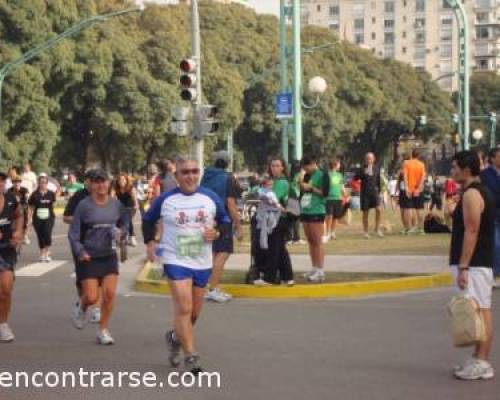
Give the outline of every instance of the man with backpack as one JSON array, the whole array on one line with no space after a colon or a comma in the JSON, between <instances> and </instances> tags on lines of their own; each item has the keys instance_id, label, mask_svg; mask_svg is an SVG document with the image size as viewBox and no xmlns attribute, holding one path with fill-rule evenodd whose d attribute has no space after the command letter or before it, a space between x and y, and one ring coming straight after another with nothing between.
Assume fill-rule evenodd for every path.
<instances>
[{"instance_id":1,"label":"man with backpack","mask_svg":"<svg viewBox=\"0 0 500 400\"><path fill-rule=\"evenodd\" d=\"M232 221L227 227L223 227L221 236L213 242L213 269L205 299L219 303L225 303L233 297L230 294L224 293L219 287L225 264L234 250L233 235L241 241L242 235L242 231L239 213L237 207L237 200L240 196L240 189L238 183L232 174L226 171L229 164L230 156L226 151L220 151L215 153L214 158L215 161L214 166L206 168L202 179L200 185L216 193L224 203L226 210Z\"/></svg>"}]
</instances>

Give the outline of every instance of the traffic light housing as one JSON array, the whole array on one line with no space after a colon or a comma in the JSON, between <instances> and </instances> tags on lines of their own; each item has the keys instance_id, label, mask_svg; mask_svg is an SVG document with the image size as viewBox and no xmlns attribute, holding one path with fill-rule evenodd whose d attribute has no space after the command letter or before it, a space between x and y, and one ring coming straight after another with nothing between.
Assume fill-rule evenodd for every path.
<instances>
[{"instance_id":1,"label":"traffic light housing","mask_svg":"<svg viewBox=\"0 0 500 400\"><path fill-rule=\"evenodd\" d=\"M176 135L181 137L189 135L189 127L190 107L174 106L171 111L172 116L171 129Z\"/></svg>"},{"instance_id":2,"label":"traffic light housing","mask_svg":"<svg viewBox=\"0 0 500 400\"><path fill-rule=\"evenodd\" d=\"M219 121L217 121L218 107L214 105L201 105L199 108L199 114L200 132L201 136L210 136L215 135L219 128Z\"/></svg>"},{"instance_id":3,"label":"traffic light housing","mask_svg":"<svg viewBox=\"0 0 500 400\"><path fill-rule=\"evenodd\" d=\"M182 100L187 101L192 101L196 100L197 96L196 85L196 70L197 66L196 62L192 59L187 58L181 61L180 66L181 71L180 82L182 88L181 92L181 96Z\"/></svg>"}]
</instances>

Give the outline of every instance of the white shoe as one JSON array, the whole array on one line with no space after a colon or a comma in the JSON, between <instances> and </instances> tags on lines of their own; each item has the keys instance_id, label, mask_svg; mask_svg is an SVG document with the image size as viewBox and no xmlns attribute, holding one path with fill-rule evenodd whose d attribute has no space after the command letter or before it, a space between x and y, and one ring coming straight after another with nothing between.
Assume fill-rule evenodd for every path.
<instances>
[{"instance_id":1,"label":"white shoe","mask_svg":"<svg viewBox=\"0 0 500 400\"><path fill-rule=\"evenodd\" d=\"M87 317L86 312L84 312L81 308L79 301L77 309L75 304L75 306L72 317L74 327L80 330L84 328L87 322Z\"/></svg>"},{"instance_id":2,"label":"white shoe","mask_svg":"<svg viewBox=\"0 0 500 400\"><path fill-rule=\"evenodd\" d=\"M12 342L15 338L15 337L11 329L7 323L4 323L0 324L0 342L5 342L3 343Z\"/></svg>"},{"instance_id":3,"label":"white shoe","mask_svg":"<svg viewBox=\"0 0 500 400\"><path fill-rule=\"evenodd\" d=\"M212 301L218 303L224 303L228 301L232 298L232 296L223 292L218 288L213 288L215 289L208 290L206 294L205 295L205 300Z\"/></svg>"},{"instance_id":4,"label":"white shoe","mask_svg":"<svg viewBox=\"0 0 500 400\"><path fill-rule=\"evenodd\" d=\"M337 240L336 232L332 232L330 236L330 239L333 240Z\"/></svg>"},{"instance_id":5,"label":"white shoe","mask_svg":"<svg viewBox=\"0 0 500 400\"><path fill-rule=\"evenodd\" d=\"M376 233L379 238L384 238L385 235L384 234L381 230L378 230Z\"/></svg>"},{"instance_id":6,"label":"white shoe","mask_svg":"<svg viewBox=\"0 0 500 400\"><path fill-rule=\"evenodd\" d=\"M283 285L287 285L285 286L291 287L295 285L295 281L293 280L290 280L286 281L281 281L282 286Z\"/></svg>"},{"instance_id":7,"label":"white shoe","mask_svg":"<svg viewBox=\"0 0 500 400\"><path fill-rule=\"evenodd\" d=\"M314 268L312 269L308 272L303 273L302 276L303 278L307 279L312 275L316 273L316 269Z\"/></svg>"},{"instance_id":8,"label":"white shoe","mask_svg":"<svg viewBox=\"0 0 500 400\"><path fill-rule=\"evenodd\" d=\"M328 235L326 235L322 237L322 243L326 244L327 243L329 242L330 238L330 236Z\"/></svg>"},{"instance_id":9,"label":"white shoe","mask_svg":"<svg viewBox=\"0 0 500 400\"><path fill-rule=\"evenodd\" d=\"M46 255L48 256L45 256L45 260L43 261L47 262L51 262L52 261L52 257L50 255Z\"/></svg>"},{"instance_id":10,"label":"white shoe","mask_svg":"<svg viewBox=\"0 0 500 400\"><path fill-rule=\"evenodd\" d=\"M256 286L264 287L268 286L271 286L272 284L262 279L258 279L253 282L253 284Z\"/></svg>"},{"instance_id":11,"label":"white shoe","mask_svg":"<svg viewBox=\"0 0 500 400\"><path fill-rule=\"evenodd\" d=\"M467 367L470 364L475 362L477 358L471 357L467 359L461 364L453 366L453 372L455 373L460 371Z\"/></svg>"},{"instance_id":12,"label":"white shoe","mask_svg":"<svg viewBox=\"0 0 500 400\"><path fill-rule=\"evenodd\" d=\"M454 373L455 377L462 380L478 380L483 379L485 380L494 378L494 370L489 362L482 360L476 360L468 364L462 369Z\"/></svg>"},{"instance_id":13,"label":"white shoe","mask_svg":"<svg viewBox=\"0 0 500 400\"><path fill-rule=\"evenodd\" d=\"M39 262L46 262L46 256L40 256L39 258Z\"/></svg>"},{"instance_id":14,"label":"white shoe","mask_svg":"<svg viewBox=\"0 0 500 400\"><path fill-rule=\"evenodd\" d=\"M107 329L99 329L97 333L97 343L101 345L112 345L114 344L114 340Z\"/></svg>"},{"instance_id":15,"label":"white shoe","mask_svg":"<svg viewBox=\"0 0 500 400\"><path fill-rule=\"evenodd\" d=\"M307 278L309 282L316 283L320 283L325 281L325 276L324 271L320 270L317 270Z\"/></svg>"},{"instance_id":16,"label":"white shoe","mask_svg":"<svg viewBox=\"0 0 500 400\"><path fill-rule=\"evenodd\" d=\"M420 231L418 227L414 227L410 229L407 232L407 234L416 234L420 232L418 231Z\"/></svg>"},{"instance_id":17,"label":"white shoe","mask_svg":"<svg viewBox=\"0 0 500 400\"><path fill-rule=\"evenodd\" d=\"M101 311L99 307L94 307L90 310L90 314L89 321L94 324L98 324L100 322L101 318Z\"/></svg>"},{"instance_id":18,"label":"white shoe","mask_svg":"<svg viewBox=\"0 0 500 400\"><path fill-rule=\"evenodd\" d=\"M137 241L135 236L131 236L129 240L129 245L132 247L136 247L137 245Z\"/></svg>"},{"instance_id":19,"label":"white shoe","mask_svg":"<svg viewBox=\"0 0 500 400\"><path fill-rule=\"evenodd\" d=\"M23 241L24 244L26 245L30 245L31 242L28 235L25 235Z\"/></svg>"},{"instance_id":20,"label":"white shoe","mask_svg":"<svg viewBox=\"0 0 500 400\"><path fill-rule=\"evenodd\" d=\"M364 233L363 237L366 239L370 239L371 237L369 233Z\"/></svg>"}]
</instances>

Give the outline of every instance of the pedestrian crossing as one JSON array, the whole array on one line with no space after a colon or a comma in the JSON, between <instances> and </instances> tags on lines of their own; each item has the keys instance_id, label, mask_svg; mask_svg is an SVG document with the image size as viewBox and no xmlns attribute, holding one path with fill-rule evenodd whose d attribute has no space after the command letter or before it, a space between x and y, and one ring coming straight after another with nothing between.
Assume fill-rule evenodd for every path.
<instances>
[{"instance_id":1,"label":"pedestrian crossing","mask_svg":"<svg viewBox=\"0 0 500 400\"><path fill-rule=\"evenodd\" d=\"M45 275L51 271L56 269L67 263L67 261L61 260L55 260L50 262L38 262L27 265L17 270L16 271L16 277L39 277Z\"/></svg>"}]
</instances>

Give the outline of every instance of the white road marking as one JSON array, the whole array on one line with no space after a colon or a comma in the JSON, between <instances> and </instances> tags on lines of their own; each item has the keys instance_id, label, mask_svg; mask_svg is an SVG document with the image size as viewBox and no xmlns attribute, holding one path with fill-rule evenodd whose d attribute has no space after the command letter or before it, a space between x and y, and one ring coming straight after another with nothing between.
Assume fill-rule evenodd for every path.
<instances>
[{"instance_id":1,"label":"white road marking","mask_svg":"<svg viewBox=\"0 0 500 400\"><path fill-rule=\"evenodd\" d=\"M39 262L28 265L16 271L16 277L39 277L67 263L67 261L53 261L49 262Z\"/></svg>"}]
</instances>

